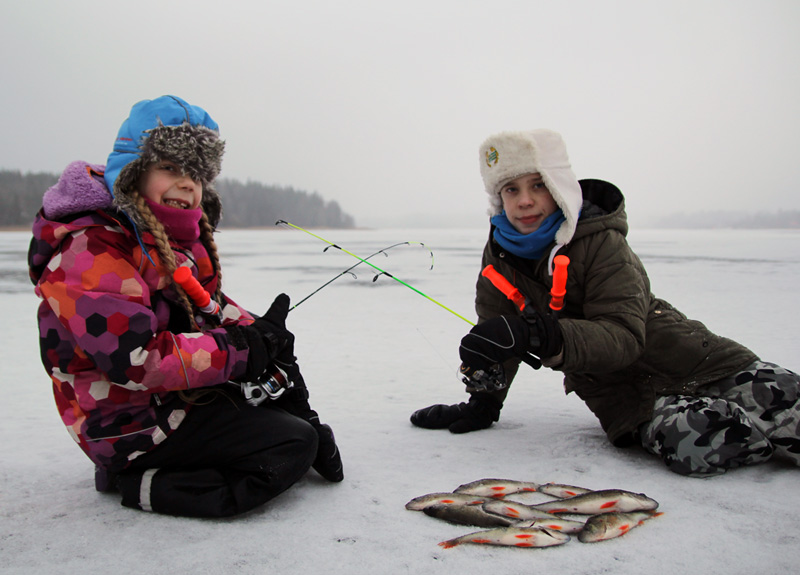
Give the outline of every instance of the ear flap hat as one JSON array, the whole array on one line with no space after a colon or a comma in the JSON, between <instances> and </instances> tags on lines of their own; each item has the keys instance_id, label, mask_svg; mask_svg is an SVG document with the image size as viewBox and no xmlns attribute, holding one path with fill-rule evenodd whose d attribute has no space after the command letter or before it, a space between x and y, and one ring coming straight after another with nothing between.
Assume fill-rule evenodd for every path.
<instances>
[{"instance_id":1,"label":"ear flap hat","mask_svg":"<svg viewBox=\"0 0 800 575\"><path fill-rule=\"evenodd\" d=\"M213 228L218 224L222 211L220 199L212 183L220 172L225 143L219 137L218 125L201 107L193 106L175 96L163 96L153 100L146 100L136 103L119 131L112 151L108 158L104 178L113 198L115 206L124 211L136 225L143 226L129 193L136 185L141 175L152 162L172 161L193 179L202 183L203 191L201 206Z\"/></svg>"},{"instance_id":2,"label":"ear flap hat","mask_svg":"<svg viewBox=\"0 0 800 575\"><path fill-rule=\"evenodd\" d=\"M542 129L522 132L504 132L488 137L480 147L479 153L480 169L486 191L489 196L489 215L493 216L501 213L503 209L500 191L505 184L520 176L532 173L539 173L558 206L562 211L566 219L557 231L555 237L556 244L566 244L571 240L576 228L581 206L583 201L580 185L571 167L565 144L561 135L553 131Z\"/></svg>"}]
</instances>

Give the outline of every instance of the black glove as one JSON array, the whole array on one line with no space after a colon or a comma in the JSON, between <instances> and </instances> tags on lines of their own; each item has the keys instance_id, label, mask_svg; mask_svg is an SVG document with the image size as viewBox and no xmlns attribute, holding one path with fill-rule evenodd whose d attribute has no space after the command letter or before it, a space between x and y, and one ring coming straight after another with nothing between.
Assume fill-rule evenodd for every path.
<instances>
[{"instance_id":1,"label":"black glove","mask_svg":"<svg viewBox=\"0 0 800 575\"><path fill-rule=\"evenodd\" d=\"M263 337L268 348L271 359L276 359L288 354L293 357L294 335L286 329L286 319L289 311L290 297L285 294L280 294L275 299L267 312L261 317L257 317L252 325Z\"/></svg>"},{"instance_id":2,"label":"black glove","mask_svg":"<svg viewBox=\"0 0 800 575\"><path fill-rule=\"evenodd\" d=\"M477 370L488 371L494 364L501 364L513 357L518 357L534 366L538 367L529 354L542 358L552 357L560 352L563 342L557 319L550 315L532 311L526 311L525 317L510 315L495 317L473 327L467 335L462 338L459 352L462 363L462 374L468 375Z\"/></svg>"},{"instance_id":3,"label":"black glove","mask_svg":"<svg viewBox=\"0 0 800 575\"><path fill-rule=\"evenodd\" d=\"M238 382L257 382L265 375L270 364L287 355L293 358L287 364L293 363L294 359L293 353L294 337L285 327L285 322L289 306L289 297L281 293L274 301L267 312L261 317L257 317L252 325L232 325L224 327L232 344L239 350L248 349L248 363L246 373L234 380Z\"/></svg>"},{"instance_id":4,"label":"black glove","mask_svg":"<svg viewBox=\"0 0 800 575\"><path fill-rule=\"evenodd\" d=\"M250 325L231 325L227 326L223 326L232 345L238 350L248 349L248 356L246 372L233 380L237 382L257 382L265 373L270 362L271 357L268 349L263 337L255 328Z\"/></svg>"},{"instance_id":5,"label":"black glove","mask_svg":"<svg viewBox=\"0 0 800 575\"><path fill-rule=\"evenodd\" d=\"M557 318L553 315L549 313L541 313L527 306L523 316L528 323L530 328L530 344L529 351L539 358L547 359L557 355L562 351L563 343L562 333Z\"/></svg>"}]
</instances>

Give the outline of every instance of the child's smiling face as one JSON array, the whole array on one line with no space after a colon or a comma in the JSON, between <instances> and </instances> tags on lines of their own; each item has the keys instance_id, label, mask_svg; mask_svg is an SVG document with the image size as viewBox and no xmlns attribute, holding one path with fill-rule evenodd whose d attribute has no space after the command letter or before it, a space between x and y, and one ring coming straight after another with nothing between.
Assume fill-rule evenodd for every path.
<instances>
[{"instance_id":1,"label":"child's smiling face","mask_svg":"<svg viewBox=\"0 0 800 575\"><path fill-rule=\"evenodd\" d=\"M179 166L169 161L158 161L150 165L143 174L140 180L139 187L140 194L154 203L178 209L195 209L200 205L203 190L202 184L183 173Z\"/></svg>"},{"instance_id":2,"label":"child's smiling face","mask_svg":"<svg viewBox=\"0 0 800 575\"><path fill-rule=\"evenodd\" d=\"M545 219L557 211L558 207L539 173L532 173L515 178L504 185L499 192L507 218L514 228L522 234L528 234L537 230Z\"/></svg>"}]
</instances>

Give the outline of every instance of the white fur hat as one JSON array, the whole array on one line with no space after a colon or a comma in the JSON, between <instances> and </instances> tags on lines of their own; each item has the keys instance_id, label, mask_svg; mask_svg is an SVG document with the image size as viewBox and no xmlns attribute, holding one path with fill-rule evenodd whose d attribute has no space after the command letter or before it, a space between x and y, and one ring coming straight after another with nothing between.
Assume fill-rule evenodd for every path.
<instances>
[{"instance_id":1,"label":"white fur hat","mask_svg":"<svg viewBox=\"0 0 800 575\"><path fill-rule=\"evenodd\" d=\"M520 176L531 173L539 173L555 201L567 219L556 232L555 241L560 244L567 244L574 234L583 199L580 185L571 168L565 144L560 134L546 129L538 129L525 132L504 132L488 137L480 148L480 168L486 191L489 196L489 215L496 215L502 212L502 201L499 194L503 184Z\"/></svg>"}]
</instances>

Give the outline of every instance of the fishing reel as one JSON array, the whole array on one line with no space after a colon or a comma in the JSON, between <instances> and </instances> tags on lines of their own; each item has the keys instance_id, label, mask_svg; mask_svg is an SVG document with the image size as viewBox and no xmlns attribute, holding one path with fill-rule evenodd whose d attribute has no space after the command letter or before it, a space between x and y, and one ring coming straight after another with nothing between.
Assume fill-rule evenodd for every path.
<instances>
[{"instance_id":1,"label":"fishing reel","mask_svg":"<svg viewBox=\"0 0 800 575\"><path fill-rule=\"evenodd\" d=\"M248 404L255 406L259 405L267 399L274 400L278 399L287 389L291 389L294 385L285 372L280 368L274 365L270 365L267 371L255 382L245 382L241 383L241 390Z\"/></svg>"},{"instance_id":2,"label":"fishing reel","mask_svg":"<svg viewBox=\"0 0 800 575\"><path fill-rule=\"evenodd\" d=\"M466 391L470 393L475 392L491 392L506 389L508 385L503 368L501 364L494 364L487 370L475 370L461 363L460 372L462 376L462 381L466 386Z\"/></svg>"}]
</instances>

